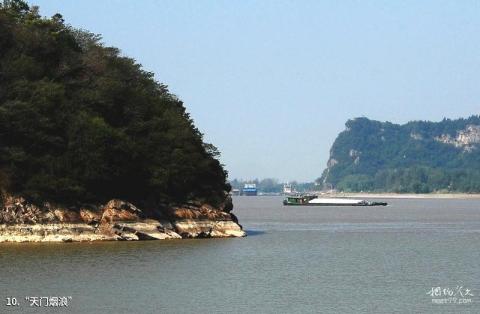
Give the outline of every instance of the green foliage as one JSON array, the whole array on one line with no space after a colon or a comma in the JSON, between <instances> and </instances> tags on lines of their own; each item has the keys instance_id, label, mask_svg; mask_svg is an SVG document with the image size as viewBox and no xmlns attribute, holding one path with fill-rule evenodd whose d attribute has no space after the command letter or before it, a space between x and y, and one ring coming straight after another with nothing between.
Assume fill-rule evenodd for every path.
<instances>
[{"instance_id":1,"label":"green foliage","mask_svg":"<svg viewBox=\"0 0 480 314\"><path fill-rule=\"evenodd\" d=\"M438 137L445 135L455 138L459 131L463 130L470 125L480 125L480 116L473 116L466 119L451 120L447 119L437 123L422 121L410 122L404 125L398 125L387 122L372 121L366 118L360 118L349 120L346 124L347 129L338 136L331 149L331 166L327 168L317 182L325 182L327 187L333 186L339 190L350 191L370 191L410 193L426 193L437 191L480 192L480 146L467 151L460 147L439 141Z\"/></svg>"},{"instance_id":2,"label":"green foliage","mask_svg":"<svg viewBox=\"0 0 480 314\"><path fill-rule=\"evenodd\" d=\"M9 0L0 5L0 188L5 191L22 195L34 201L54 201L69 205L85 202L103 202L112 198L121 198L138 204L155 205L196 200L218 205L223 202L230 187L226 182L226 172L217 159L219 153L213 145L204 143L200 132L195 127L182 102L169 92L166 86L155 81L152 73L144 71L133 59L121 56L118 49L104 46L100 41L100 36L65 25L62 16L58 14L49 19L40 17L37 7L30 8L21 0Z\"/></svg>"},{"instance_id":3,"label":"green foliage","mask_svg":"<svg viewBox=\"0 0 480 314\"><path fill-rule=\"evenodd\" d=\"M347 175L343 180L339 182L337 188L340 190L348 192L357 191L367 191L372 190L373 186L373 182L372 178L366 175L356 174L358 175Z\"/></svg>"}]
</instances>

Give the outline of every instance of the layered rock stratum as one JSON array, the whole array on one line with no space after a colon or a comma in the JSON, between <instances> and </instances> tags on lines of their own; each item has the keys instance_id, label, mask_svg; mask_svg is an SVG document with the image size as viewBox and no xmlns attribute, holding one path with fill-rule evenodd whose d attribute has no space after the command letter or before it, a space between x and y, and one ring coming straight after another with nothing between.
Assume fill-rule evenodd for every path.
<instances>
[{"instance_id":1,"label":"layered rock stratum","mask_svg":"<svg viewBox=\"0 0 480 314\"><path fill-rule=\"evenodd\" d=\"M28 202L24 198L11 196L4 197L3 206L0 211L0 242L66 242L120 240L157 240L191 238L204 238L241 237L246 235L233 214L217 209L205 204L192 204L175 207L167 207L160 210L143 210L128 202L114 199L101 206L90 205L73 209L58 207L48 203L38 206Z\"/></svg>"}]
</instances>

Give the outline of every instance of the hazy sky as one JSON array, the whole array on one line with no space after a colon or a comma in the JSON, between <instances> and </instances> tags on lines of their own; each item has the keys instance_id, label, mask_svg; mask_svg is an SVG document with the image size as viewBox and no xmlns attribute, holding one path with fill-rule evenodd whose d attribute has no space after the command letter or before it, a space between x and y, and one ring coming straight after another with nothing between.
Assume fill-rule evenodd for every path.
<instances>
[{"instance_id":1,"label":"hazy sky","mask_svg":"<svg viewBox=\"0 0 480 314\"><path fill-rule=\"evenodd\" d=\"M205 135L205 139L218 147L231 178L274 177L285 180L313 180L321 175L327 161L330 147L338 133L343 130L347 119L360 116L400 123L412 120L440 120L444 117L456 118L480 113L480 1L201 1L98 1L31 0L30 4L40 5L42 15L50 16L57 12L61 13L68 24L102 34L105 45L118 46L125 55L133 57L184 101L197 126Z\"/></svg>"}]
</instances>

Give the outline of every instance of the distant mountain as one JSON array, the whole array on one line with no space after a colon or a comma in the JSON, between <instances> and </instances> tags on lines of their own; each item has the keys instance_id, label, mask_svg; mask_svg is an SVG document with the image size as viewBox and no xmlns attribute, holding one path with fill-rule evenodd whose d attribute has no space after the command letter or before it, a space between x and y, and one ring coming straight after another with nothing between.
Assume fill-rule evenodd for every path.
<instances>
[{"instance_id":1,"label":"distant mountain","mask_svg":"<svg viewBox=\"0 0 480 314\"><path fill-rule=\"evenodd\" d=\"M480 116L476 115L465 119L452 120L447 118L440 122L415 121L402 125L371 120L362 117L347 121L346 130L340 133L331 148L327 167L319 180L327 188L334 188L345 191L373 191L426 193L435 191L480 192Z\"/></svg>"}]
</instances>

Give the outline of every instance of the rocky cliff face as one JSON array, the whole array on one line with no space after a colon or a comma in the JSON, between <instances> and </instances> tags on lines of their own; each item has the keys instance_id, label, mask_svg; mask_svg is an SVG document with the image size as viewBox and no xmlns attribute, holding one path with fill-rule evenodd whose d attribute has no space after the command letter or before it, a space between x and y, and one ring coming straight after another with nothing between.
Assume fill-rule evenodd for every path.
<instances>
[{"instance_id":1,"label":"rocky cliff face","mask_svg":"<svg viewBox=\"0 0 480 314\"><path fill-rule=\"evenodd\" d=\"M480 125L468 125L465 129L457 131L456 135L452 136L449 134L442 134L433 138L437 141L447 144L453 145L454 147L461 148L465 151L469 152L477 149L480 144Z\"/></svg>"},{"instance_id":2,"label":"rocky cliff face","mask_svg":"<svg viewBox=\"0 0 480 314\"><path fill-rule=\"evenodd\" d=\"M3 199L3 206L0 210L0 242L63 242L109 240L155 240L189 238L226 237L241 237L247 235L238 223L234 215L214 208L208 205L188 205L153 211L143 211L132 204L121 200L112 200L102 206L87 206L78 210L57 207L49 203L39 206L34 205L19 197L8 196Z\"/></svg>"}]
</instances>

